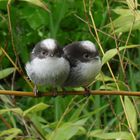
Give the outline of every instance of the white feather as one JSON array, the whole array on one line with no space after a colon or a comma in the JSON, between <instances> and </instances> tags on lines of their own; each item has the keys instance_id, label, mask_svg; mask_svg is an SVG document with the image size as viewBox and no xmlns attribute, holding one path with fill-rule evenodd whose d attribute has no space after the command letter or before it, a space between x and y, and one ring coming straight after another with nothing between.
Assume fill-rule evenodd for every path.
<instances>
[{"instance_id":1,"label":"white feather","mask_svg":"<svg viewBox=\"0 0 140 140\"><path fill-rule=\"evenodd\" d=\"M96 47L95 46L91 41L87 40L83 41L80 41L81 45L88 49L90 49L90 50L95 52L96 51Z\"/></svg>"},{"instance_id":2,"label":"white feather","mask_svg":"<svg viewBox=\"0 0 140 140\"><path fill-rule=\"evenodd\" d=\"M46 39L42 41L41 40L41 44L42 46L48 48L46 49L54 50L56 47L56 43L54 39L48 38L50 39Z\"/></svg>"},{"instance_id":3,"label":"white feather","mask_svg":"<svg viewBox=\"0 0 140 140\"><path fill-rule=\"evenodd\" d=\"M60 58L53 57L48 57L44 59L42 59L36 58L32 60L33 61L27 63L25 69L26 67L27 74L32 81L36 84L44 84L54 86L61 85L66 79L69 73L70 66L69 65L68 61L62 57Z\"/></svg>"},{"instance_id":4,"label":"white feather","mask_svg":"<svg viewBox=\"0 0 140 140\"><path fill-rule=\"evenodd\" d=\"M80 73L84 80L85 79L93 79L94 81L94 79L99 72L101 68L101 61L96 61L94 62L90 61L92 62L83 63L79 63L78 67L80 67Z\"/></svg>"},{"instance_id":5,"label":"white feather","mask_svg":"<svg viewBox=\"0 0 140 140\"><path fill-rule=\"evenodd\" d=\"M86 62L87 63L82 62L78 62L76 67L74 67L72 68L69 76L67 80L64 85L67 86L86 86L90 84L95 78L99 72L101 68L102 65L100 59L97 61L98 60L94 61Z\"/></svg>"}]
</instances>

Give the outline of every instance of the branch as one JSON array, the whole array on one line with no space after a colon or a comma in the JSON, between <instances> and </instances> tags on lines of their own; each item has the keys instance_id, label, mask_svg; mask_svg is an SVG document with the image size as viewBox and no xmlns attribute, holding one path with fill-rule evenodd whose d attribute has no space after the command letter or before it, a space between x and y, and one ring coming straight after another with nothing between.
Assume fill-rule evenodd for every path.
<instances>
[{"instance_id":1,"label":"branch","mask_svg":"<svg viewBox=\"0 0 140 140\"><path fill-rule=\"evenodd\" d=\"M140 96L140 92L123 91L109 91L95 90L91 90L90 93L92 95L116 95L131 96ZM32 92L18 91L4 90L0 90L0 94L7 95L23 96L27 96L34 97L34 93ZM85 92L83 91L64 91L66 92L61 91L60 93L60 91L56 93L58 93L58 96L69 95L85 95ZM42 98L44 96L54 96L54 94L50 92L45 92L47 93L41 93Z\"/></svg>"}]
</instances>

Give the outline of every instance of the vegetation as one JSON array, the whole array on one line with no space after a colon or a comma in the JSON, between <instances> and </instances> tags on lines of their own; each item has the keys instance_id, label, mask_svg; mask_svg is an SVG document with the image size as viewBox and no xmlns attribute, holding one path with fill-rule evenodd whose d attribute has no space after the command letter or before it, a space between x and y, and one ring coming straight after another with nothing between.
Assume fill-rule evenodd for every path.
<instances>
[{"instance_id":1,"label":"vegetation","mask_svg":"<svg viewBox=\"0 0 140 140\"><path fill-rule=\"evenodd\" d=\"M78 40L90 40L96 43L99 50L103 65L102 71L97 77L90 89L109 90L114 90L139 91L140 87L140 17L140 5L137 0L95 0L43 0L0 0L0 47L4 49L0 49L0 90L32 91L28 78L27 80L24 67L29 58L29 53L36 43L42 39L51 37L57 39L62 46L62 47L71 42ZM115 139L124 140L133 140L140 139L140 97L117 96L115 95L109 96L93 96L87 97L75 95L69 95L65 97L43 97L39 98L27 97L17 97L2 95L0 95L0 140L11 140L15 139L20 140L77 140L111 140ZM47 91L46 87L40 87L40 91ZM81 88L76 88L75 90L81 90Z\"/></svg>"}]
</instances>

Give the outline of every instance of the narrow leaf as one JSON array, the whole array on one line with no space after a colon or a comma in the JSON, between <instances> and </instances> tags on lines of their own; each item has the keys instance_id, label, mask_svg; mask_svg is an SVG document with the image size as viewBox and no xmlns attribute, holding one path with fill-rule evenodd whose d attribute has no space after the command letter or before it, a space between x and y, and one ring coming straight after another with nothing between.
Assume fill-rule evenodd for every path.
<instances>
[{"instance_id":1,"label":"narrow leaf","mask_svg":"<svg viewBox=\"0 0 140 140\"><path fill-rule=\"evenodd\" d=\"M93 137L103 139L107 140L106 139L110 140L114 139L127 140L133 140L132 135L130 133L126 132L113 132L107 133L103 131L105 130L93 130L95 131L91 131L89 134L89 137Z\"/></svg>"},{"instance_id":2,"label":"narrow leaf","mask_svg":"<svg viewBox=\"0 0 140 140\"><path fill-rule=\"evenodd\" d=\"M135 108L133 104L129 98L129 97L126 96L124 101L125 105L126 113L128 120L131 126L130 130L131 128L132 130L136 135L137 131L137 124L138 126L137 121L137 117Z\"/></svg>"},{"instance_id":3,"label":"narrow leaf","mask_svg":"<svg viewBox=\"0 0 140 140\"><path fill-rule=\"evenodd\" d=\"M111 59L118 53L117 48L113 48L115 49L111 49L105 53L102 59L102 63L103 65L109 61ZM131 45L127 46L119 47L119 51L121 51L125 49L133 48L140 47L140 45Z\"/></svg>"},{"instance_id":4,"label":"narrow leaf","mask_svg":"<svg viewBox=\"0 0 140 140\"><path fill-rule=\"evenodd\" d=\"M103 73L100 73L100 75L99 73L97 77L96 75L96 80L101 81L107 82L110 81L114 81L113 78L108 76Z\"/></svg>"},{"instance_id":5,"label":"narrow leaf","mask_svg":"<svg viewBox=\"0 0 140 140\"><path fill-rule=\"evenodd\" d=\"M139 31L140 25L140 10L135 10L135 15L132 11L133 7L135 9L137 9L136 6L137 8L137 4L135 2L135 7L133 4L129 4L132 3L129 1L131 0L127 0L130 2L128 5L130 6L129 8L131 9L125 9L119 8L112 10L116 13L119 14L119 17L113 20L114 21L106 26L106 27L110 27L112 33L112 23L114 26L113 31L115 31L115 33L126 32L130 31L131 27L133 31L134 30L138 29Z\"/></svg>"},{"instance_id":6,"label":"narrow leaf","mask_svg":"<svg viewBox=\"0 0 140 140\"><path fill-rule=\"evenodd\" d=\"M126 0L127 3L129 7L129 9L133 10L137 9L137 5L138 5L136 1L138 0L134 1L135 0Z\"/></svg>"},{"instance_id":7,"label":"narrow leaf","mask_svg":"<svg viewBox=\"0 0 140 140\"><path fill-rule=\"evenodd\" d=\"M7 68L3 70L0 71L0 79L2 79L8 76L12 73L14 72L15 68L11 67L13 68Z\"/></svg>"},{"instance_id":8,"label":"narrow leaf","mask_svg":"<svg viewBox=\"0 0 140 140\"><path fill-rule=\"evenodd\" d=\"M7 109L2 109L0 110L0 114L4 114L8 112L13 112L18 114L21 115L23 114L23 111L19 108L11 108Z\"/></svg>"},{"instance_id":9,"label":"narrow leaf","mask_svg":"<svg viewBox=\"0 0 140 140\"><path fill-rule=\"evenodd\" d=\"M23 0L21 1L25 1L37 6L38 6L49 12L50 12L50 11L45 3L41 0Z\"/></svg>"},{"instance_id":10,"label":"narrow leaf","mask_svg":"<svg viewBox=\"0 0 140 140\"><path fill-rule=\"evenodd\" d=\"M2 54L2 50L0 48L0 57Z\"/></svg>"},{"instance_id":11,"label":"narrow leaf","mask_svg":"<svg viewBox=\"0 0 140 140\"><path fill-rule=\"evenodd\" d=\"M49 107L49 105L42 103L40 103L30 108L25 111L24 111L23 115L25 116L31 113L36 113L36 112L44 110Z\"/></svg>"},{"instance_id":12,"label":"narrow leaf","mask_svg":"<svg viewBox=\"0 0 140 140\"><path fill-rule=\"evenodd\" d=\"M86 123L86 122L88 118L84 118L84 119L76 121L77 122L68 122L63 124L58 128L52 132L48 137L47 135L48 140L69 140L80 131L84 132L85 133L84 129L85 130L82 126Z\"/></svg>"},{"instance_id":13,"label":"narrow leaf","mask_svg":"<svg viewBox=\"0 0 140 140\"><path fill-rule=\"evenodd\" d=\"M15 128L10 128L12 129L5 130L0 132L0 138L4 139L5 140L13 140L17 135L22 133L23 132L19 129Z\"/></svg>"}]
</instances>

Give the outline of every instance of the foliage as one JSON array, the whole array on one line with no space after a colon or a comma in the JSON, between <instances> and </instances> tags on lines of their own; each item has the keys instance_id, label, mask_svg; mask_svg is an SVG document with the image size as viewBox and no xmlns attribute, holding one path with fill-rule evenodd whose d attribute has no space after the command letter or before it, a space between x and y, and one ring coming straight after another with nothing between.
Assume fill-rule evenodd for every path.
<instances>
[{"instance_id":1,"label":"foliage","mask_svg":"<svg viewBox=\"0 0 140 140\"><path fill-rule=\"evenodd\" d=\"M140 5L137 0L102 1L102 0L95 1L95 0L43 0L0 0L0 46L5 50L6 54L0 48L0 90L13 90L32 91L27 81L23 78L26 74L24 68L25 64L29 58L29 53L35 44L42 39L51 37L57 39L63 47L65 45L73 41L80 40L90 40L94 42L99 49L103 64L102 71L96 79L96 83L90 89L115 90L139 91L140 87L140 44L140 12L139 7ZM73 140L114 139L133 140L140 139L140 128L139 124L140 118L140 108L139 104L140 100L138 97L106 96L94 96L86 97L74 96L58 97L54 98L46 97L39 98L23 97L15 97L0 95L0 139L10 140L15 139L19 139L32 140L37 139L46 140ZM45 87L40 87L39 91L46 91Z\"/></svg>"}]
</instances>

